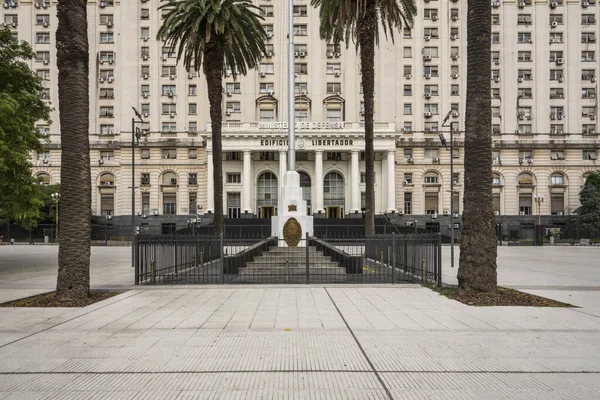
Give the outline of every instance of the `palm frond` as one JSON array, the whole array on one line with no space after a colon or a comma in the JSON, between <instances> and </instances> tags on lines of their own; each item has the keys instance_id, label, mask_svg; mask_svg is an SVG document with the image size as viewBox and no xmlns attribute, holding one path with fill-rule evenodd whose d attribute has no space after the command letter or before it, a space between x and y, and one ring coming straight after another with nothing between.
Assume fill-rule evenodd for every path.
<instances>
[{"instance_id":1,"label":"palm frond","mask_svg":"<svg viewBox=\"0 0 600 400\"><path fill-rule=\"evenodd\" d=\"M208 43L216 37L224 50L224 64L234 75L238 72L245 75L249 69L256 67L265 52L266 33L261 23L263 19L259 14L259 8L249 0L164 0L158 10L167 10L162 26L158 29L157 38L164 41L165 46L176 49L177 61L183 60L184 66L188 69L194 68L197 72L203 64L203 57Z\"/></svg>"},{"instance_id":2,"label":"palm frond","mask_svg":"<svg viewBox=\"0 0 600 400\"><path fill-rule=\"evenodd\" d=\"M377 19L382 28L385 37L394 41L394 32L405 27L412 27L417 10L415 0L311 0L311 5L319 9L320 25L320 35L322 39L336 43L345 42L348 47L351 40L357 42L357 27L365 13L368 4L375 4L377 11ZM376 42L379 43L379 27L374 27Z\"/></svg>"}]
</instances>

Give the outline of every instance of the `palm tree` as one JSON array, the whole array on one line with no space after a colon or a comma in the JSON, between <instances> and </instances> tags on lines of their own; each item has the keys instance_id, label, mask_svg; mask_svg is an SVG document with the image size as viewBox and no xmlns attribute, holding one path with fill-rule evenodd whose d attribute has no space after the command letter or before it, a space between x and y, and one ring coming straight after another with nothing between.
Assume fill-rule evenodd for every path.
<instances>
[{"instance_id":1,"label":"palm tree","mask_svg":"<svg viewBox=\"0 0 600 400\"><path fill-rule=\"evenodd\" d=\"M183 59L184 67L198 71L202 64L207 83L212 133L214 200L214 229L216 233L223 233L223 218L222 145L221 141L222 125L222 80L227 68L235 78L238 73L245 75L249 69L256 67L265 51L266 32L261 24L263 18L258 14L259 8L253 5L250 0L167 0L159 9L169 10L156 37L165 41L165 45L177 49L177 62Z\"/></svg>"},{"instance_id":2,"label":"palm tree","mask_svg":"<svg viewBox=\"0 0 600 400\"><path fill-rule=\"evenodd\" d=\"M463 223L460 247L460 261L458 273L459 288L493 293L496 289L497 277L496 268L497 244L495 230L495 220L492 207L491 102L491 5L490 1L468 0L467 39L467 93L465 127L465 181Z\"/></svg>"},{"instance_id":3,"label":"palm tree","mask_svg":"<svg viewBox=\"0 0 600 400\"><path fill-rule=\"evenodd\" d=\"M355 41L357 49L360 53L364 107L366 183L365 204L365 234L369 235L374 234L375 201L374 196L374 149L373 145L374 133L373 115L374 111L374 74L375 48L379 41L379 24L381 24L385 36L389 35L393 42L395 29L401 30L403 26L411 26L416 12L415 0L311 0L312 5L319 8L320 22L320 34L321 38L335 44L345 41L348 48L351 39Z\"/></svg>"},{"instance_id":4,"label":"palm tree","mask_svg":"<svg viewBox=\"0 0 600 400\"><path fill-rule=\"evenodd\" d=\"M91 239L91 181L89 151L89 56L87 30L87 0L61 0L57 5L58 25L56 33L57 48L58 86L61 135L61 191L59 220L61 229L58 259L57 298L61 301L65 301L86 298L89 292L90 243Z\"/></svg>"}]
</instances>

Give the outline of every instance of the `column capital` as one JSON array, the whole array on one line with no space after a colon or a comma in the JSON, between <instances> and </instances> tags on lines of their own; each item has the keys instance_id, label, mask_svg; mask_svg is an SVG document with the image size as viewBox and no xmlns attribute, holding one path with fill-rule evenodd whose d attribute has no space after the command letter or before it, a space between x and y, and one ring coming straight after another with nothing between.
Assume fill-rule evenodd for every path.
<instances>
[{"instance_id":1,"label":"column capital","mask_svg":"<svg viewBox=\"0 0 600 400\"><path fill-rule=\"evenodd\" d=\"M396 153L396 149L388 149L385 151L389 154L391 153L395 154Z\"/></svg>"},{"instance_id":2,"label":"column capital","mask_svg":"<svg viewBox=\"0 0 600 400\"><path fill-rule=\"evenodd\" d=\"M323 152L323 150L315 150L313 151L317 154L322 154Z\"/></svg>"},{"instance_id":3,"label":"column capital","mask_svg":"<svg viewBox=\"0 0 600 400\"><path fill-rule=\"evenodd\" d=\"M243 154L251 154L252 152L252 150L246 149L244 151L243 149Z\"/></svg>"},{"instance_id":4,"label":"column capital","mask_svg":"<svg viewBox=\"0 0 600 400\"><path fill-rule=\"evenodd\" d=\"M357 149L352 149L351 152L353 154L359 154L361 150Z\"/></svg>"}]
</instances>

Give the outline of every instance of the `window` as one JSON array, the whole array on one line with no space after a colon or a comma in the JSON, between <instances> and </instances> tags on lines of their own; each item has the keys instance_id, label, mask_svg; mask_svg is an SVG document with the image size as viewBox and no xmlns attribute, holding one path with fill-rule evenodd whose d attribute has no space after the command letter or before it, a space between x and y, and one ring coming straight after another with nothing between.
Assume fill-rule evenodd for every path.
<instances>
[{"instance_id":1,"label":"window","mask_svg":"<svg viewBox=\"0 0 600 400\"><path fill-rule=\"evenodd\" d=\"M99 93L99 98L102 99L113 99L114 97L114 89L112 88L100 88Z\"/></svg>"},{"instance_id":2,"label":"window","mask_svg":"<svg viewBox=\"0 0 600 400\"><path fill-rule=\"evenodd\" d=\"M492 204L492 206L494 213L500 215L501 209L501 194L499 193L493 193Z\"/></svg>"},{"instance_id":3,"label":"window","mask_svg":"<svg viewBox=\"0 0 600 400\"><path fill-rule=\"evenodd\" d=\"M176 114L176 104L167 103L163 103L162 106L162 115L167 115Z\"/></svg>"},{"instance_id":4,"label":"window","mask_svg":"<svg viewBox=\"0 0 600 400\"><path fill-rule=\"evenodd\" d=\"M150 193L142 193L142 209L141 211L143 215L147 215L150 214ZM149 174L145 174L148 175L148 183L149 181ZM143 176L142 179L142 184L144 184L143 181Z\"/></svg>"},{"instance_id":5,"label":"window","mask_svg":"<svg viewBox=\"0 0 600 400\"><path fill-rule=\"evenodd\" d=\"M584 62L590 62L595 61L595 51L582 51L581 54L581 61Z\"/></svg>"},{"instance_id":6,"label":"window","mask_svg":"<svg viewBox=\"0 0 600 400\"><path fill-rule=\"evenodd\" d=\"M300 95L306 95L308 92L308 83L304 82L296 82L295 85L295 94Z\"/></svg>"},{"instance_id":7,"label":"window","mask_svg":"<svg viewBox=\"0 0 600 400\"><path fill-rule=\"evenodd\" d=\"M100 25L112 25L114 21L113 15L111 14L103 14L101 15L100 16Z\"/></svg>"},{"instance_id":8,"label":"window","mask_svg":"<svg viewBox=\"0 0 600 400\"><path fill-rule=\"evenodd\" d=\"M438 192L425 192L425 212L427 215L431 215L438 214Z\"/></svg>"},{"instance_id":9,"label":"window","mask_svg":"<svg viewBox=\"0 0 600 400\"><path fill-rule=\"evenodd\" d=\"M492 150L492 161L498 163L501 161L501 151L499 150Z\"/></svg>"},{"instance_id":10,"label":"window","mask_svg":"<svg viewBox=\"0 0 600 400\"><path fill-rule=\"evenodd\" d=\"M563 60L564 62L563 51L551 51L549 61L552 62L557 62L557 60Z\"/></svg>"},{"instance_id":11,"label":"window","mask_svg":"<svg viewBox=\"0 0 600 400\"><path fill-rule=\"evenodd\" d=\"M518 126L519 134L523 134L528 135L532 134L532 125L530 124L519 124Z\"/></svg>"},{"instance_id":12,"label":"window","mask_svg":"<svg viewBox=\"0 0 600 400\"><path fill-rule=\"evenodd\" d=\"M564 71L561 69L551 69L550 72L550 80L556 80L560 81L560 80L564 79Z\"/></svg>"},{"instance_id":13,"label":"window","mask_svg":"<svg viewBox=\"0 0 600 400\"><path fill-rule=\"evenodd\" d=\"M595 15L593 14L582 14L581 17L581 25L595 25L596 23Z\"/></svg>"},{"instance_id":14,"label":"window","mask_svg":"<svg viewBox=\"0 0 600 400\"><path fill-rule=\"evenodd\" d=\"M550 43L563 43L563 33L561 32L551 32L550 35Z\"/></svg>"},{"instance_id":15,"label":"window","mask_svg":"<svg viewBox=\"0 0 600 400\"><path fill-rule=\"evenodd\" d=\"M551 175L551 185L564 185L564 177L563 175L558 173L555 173Z\"/></svg>"},{"instance_id":16,"label":"window","mask_svg":"<svg viewBox=\"0 0 600 400\"><path fill-rule=\"evenodd\" d=\"M294 16L297 17L306 17L307 15L307 6L305 5L295 5L293 6Z\"/></svg>"},{"instance_id":17,"label":"window","mask_svg":"<svg viewBox=\"0 0 600 400\"><path fill-rule=\"evenodd\" d=\"M114 114L114 110L113 106L102 106L104 107L100 107L100 117L107 118L113 118Z\"/></svg>"},{"instance_id":18,"label":"window","mask_svg":"<svg viewBox=\"0 0 600 400\"><path fill-rule=\"evenodd\" d=\"M189 214L195 215L196 214L197 206L197 193L191 191L188 195L188 210Z\"/></svg>"},{"instance_id":19,"label":"window","mask_svg":"<svg viewBox=\"0 0 600 400\"><path fill-rule=\"evenodd\" d=\"M551 214L554 215L562 215L564 212L564 193L551 193L550 195L551 209Z\"/></svg>"},{"instance_id":20,"label":"window","mask_svg":"<svg viewBox=\"0 0 600 400\"><path fill-rule=\"evenodd\" d=\"M412 56L412 48L408 46L403 48L403 57L406 58L411 58Z\"/></svg>"},{"instance_id":21,"label":"window","mask_svg":"<svg viewBox=\"0 0 600 400\"><path fill-rule=\"evenodd\" d=\"M520 193L519 196L519 211L520 215L531 215L532 213L532 194L530 193Z\"/></svg>"},{"instance_id":22,"label":"window","mask_svg":"<svg viewBox=\"0 0 600 400\"><path fill-rule=\"evenodd\" d=\"M110 124L104 124L100 125L100 135L114 135L114 125Z\"/></svg>"},{"instance_id":23,"label":"window","mask_svg":"<svg viewBox=\"0 0 600 400\"><path fill-rule=\"evenodd\" d=\"M341 64L339 63L327 63L326 72L329 75L336 74L340 74L341 72Z\"/></svg>"},{"instance_id":24,"label":"window","mask_svg":"<svg viewBox=\"0 0 600 400\"><path fill-rule=\"evenodd\" d=\"M294 24L293 31L294 36L305 36L308 34L307 29L307 25L305 24Z\"/></svg>"},{"instance_id":25,"label":"window","mask_svg":"<svg viewBox=\"0 0 600 400\"><path fill-rule=\"evenodd\" d=\"M424 9L424 11L423 18L426 19L437 20L438 18L438 10L436 9Z\"/></svg>"},{"instance_id":26,"label":"window","mask_svg":"<svg viewBox=\"0 0 600 400\"><path fill-rule=\"evenodd\" d=\"M50 60L50 52L46 51L37 51L35 56L36 62L42 62L45 64L47 64Z\"/></svg>"},{"instance_id":27,"label":"window","mask_svg":"<svg viewBox=\"0 0 600 400\"><path fill-rule=\"evenodd\" d=\"M564 107L560 106L556 106L558 107L551 107L550 110L550 114L552 120L553 118L553 117L560 120L561 119L564 117Z\"/></svg>"},{"instance_id":28,"label":"window","mask_svg":"<svg viewBox=\"0 0 600 400\"><path fill-rule=\"evenodd\" d=\"M241 113L241 103L239 102L226 102L226 112L229 113Z\"/></svg>"},{"instance_id":29,"label":"window","mask_svg":"<svg viewBox=\"0 0 600 400\"><path fill-rule=\"evenodd\" d=\"M189 85L188 88L188 95L191 96L196 96L197 94L197 85Z\"/></svg>"},{"instance_id":30,"label":"window","mask_svg":"<svg viewBox=\"0 0 600 400\"><path fill-rule=\"evenodd\" d=\"M424 56L428 56L431 58L438 58L439 56L438 48L436 47L425 47L423 50L423 54Z\"/></svg>"},{"instance_id":31,"label":"window","mask_svg":"<svg viewBox=\"0 0 600 400\"><path fill-rule=\"evenodd\" d=\"M47 27L49 24L50 20L50 16L45 14L39 14L37 15L36 16L36 25L42 25ZM9 16L5 16L5 18L7 17ZM7 21L4 22L8 23Z\"/></svg>"},{"instance_id":32,"label":"window","mask_svg":"<svg viewBox=\"0 0 600 400\"><path fill-rule=\"evenodd\" d=\"M424 28L424 36L425 40L428 40L432 38L437 38L439 37L439 33L438 28Z\"/></svg>"},{"instance_id":33,"label":"window","mask_svg":"<svg viewBox=\"0 0 600 400\"><path fill-rule=\"evenodd\" d=\"M530 62L532 61L531 56L531 51L519 51L518 54L518 61L521 62Z\"/></svg>"},{"instance_id":34,"label":"window","mask_svg":"<svg viewBox=\"0 0 600 400\"><path fill-rule=\"evenodd\" d=\"M272 109L260 109L259 112L259 120L263 122L270 121L274 121L275 119L275 110L271 108Z\"/></svg>"},{"instance_id":35,"label":"window","mask_svg":"<svg viewBox=\"0 0 600 400\"><path fill-rule=\"evenodd\" d=\"M522 160L529 160L533 159L533 154L531 150L520 150L519 153L519 159Z\"/></svg>"},{"instance_id":36,"label":"window","mask_svg":"<svg viewBox=\"0 0 600 400\"><path fill-rule=\"evenodd\" d=\"M565 158L565 154L564 150L552 150L550 154L550 159L554 161L559 160L564 160Z\"/></svg>"},{"instance_id":37,"label":"window","mask_svg":"<svg viewBox=\"0 0 600 400\"><path fill-rule=\"evenodd\" d=\"M438 104L436 103L425 103L424 106L425 113L430 113L435 115L438 114Z\"/></svg>"},{"instance_id":38,"label":"window","mask_svg":"<svg viewBox=\"0 0 600 400\"><path fill-rule=\"evenodd\" d=\"M176 66L162 66L161 69L161 76L163 77L167 77L172 76L170 77L175 77L177 73L176 70Z\"/></svg>"},{"instance_id":39,"label":"window","mask_svg":"<svg viewBox=\"0 0 600 400\"><path fill-rule=\"evenodd\" d=\"M595 70L591 69L593 70L584 69L583 71L582 69L582 80L590 80L595 79L596 73L595 75Z\"/></svg>"},{"instance_id":40,"label":"window","mask_svg":"<svg viewBox=\"0 0 600 400\"><path fill-rule=\"evenodd\" d=\"M162 47L161 52L162 57L165 58L172 58L176 57L175 52L175 50L171 47Z\"/></svg>"},{"instance_id":41,"label":"window","mask_svg":"<svg viewBox=\"0 0 600 400\"><path fill-rule=\"evenodd\" d=\"M459 91L459 86L458 84L455 84L451 85L451 96L459 96L460 92Z\"/></svg>"},{"instance_id":42,"label":"window","mask_svg":"<svg viewBox=\"0 0 600 400\"><path fill-rule=\"evenodd\" d=\"M197 173L189 173L188 176L188 184L191 185L197 185L198 180L197 179Z\"/></svg>"},{"instance_id":43,"label":"window","mask_svg":"<svg viewBox=\"0 0 600 400\"><path fill-rule=\"evenodd\" d=\"M434 122L433 121L429 122L425 122L424 125L424 130L426 133L429 132L437 132L438 130L438 122Z\"/></svg>"},{"instance_id":44,"label":"window","mask_svg":"<svg viewBox=\"0 0 600 400\"><path fill-rule=\"evenodd\" d=\"M596 89L594 88L582 88L582 98L585 99L592 99L596 98Z\"/></svg>"},{"instance_id":45,"label":"window","mask_svg":"<svg viewBox=\"0 0 600 400\"><path fill-rule=\"evenodd\" d=\"M241 183L241 174L239 173L227 173L226 176L226 182L232 184L237 184Z\"/></svg>"},{"instance_id":46,"label":"window","mask_svg":"<svg viewBox=\"0 0 600 400\"><path fill-rule=\"evenodd\" d=\"M150 149L146 148L142 148L140 152L141 159L149 159L150 157ZM144 175L143 173L142 175Z\"/></svg>"},{"instance_id":47,"label":"window","mask_svg":"<svg viewBox=\"0 0 600 400\"><path fill-rule=\"evenodd\" d=\"M439 75L437 66L424 66L424 75L426 79L430 77L438 77Z\"/></svg>"},{"instance_id":48,"label":"window","mask_svg":"<svg viewBox=\"0 0 600 400\"><path fill-rule=\"evenodd\" d=\"M150 31L149 27L141 27L140 32L141 33L140 35L141 37L144 41L149 39L150 35Z\"/></svg>"},{"instance_id":49,"label":"window","mask_svg":"<svg viewBox=\"0 0 600 400\"><path fill-rule=\"evenodd\" d=\"M191 115L197 115L197 104L195 103L189 103L188 106L188 114Z\"/></svg>"},{"instance_id":50,"label":"window","mask_svg":"<svg viewBox=\"0 0 600 400\"><path fill-rule=\"evenodd\" d=\"M404 195L404 214L408 215L412 214L412 193L410 192L405 192Z\"/></svg>"},{"instance_id":51,"label":"window","mask_svg":"<svg viewBox=\"0 0 600 400\"><path fill-rule=\"evenodd\" d=\"M101 151L100 154L100 160L105 161L113 161L114 159L114 152L112 151Z\"/></svg>"},{"instance_id":52,"label":"window","mask_svg":"<svg viewBox=\"0 0 600 400\"><path fill-rule=\"evenodd\" d=\"M550 99L560 99L564 98L564 89L562 88L550 88Z\"/></svg>"},{"instance_id":53,"label":"window","mask_svg":"<svg viewBox=\"0 0 600 400\"><path fill-rule=\"evenodd\" d=\"M174 193L163 193L163 214L166 215L176 215L176 194Z\"/></svg>"},{"instance_id":54,"label":"window","mask_svg":"<svg viewBox=\"0 0 600 400\"><path fill-rule=\"evenodd\" d=\"M532 71L529 69L519 69L518 72L518 79L522 79L523 80L528 81L532 80Z\"/></svg>"},{"instance_id":55,"label":"window","mask_svg":"<svg viewBox=\"0 0 600 400\"><path fill-rule=\"evenodd\" d=\"M37 70L36 73L38 77L43 80L50 80L50 70Z\"/></svg>"},{"instance_id":56,"label":"window","mask_svg":"<svg viewBox=\"0 0 600 400\"><path fill-rule=\"evenodd\" d=\"M340 109L328 108L327 111L327 121L330 122L337 122L342 121L342 110Z\"/></svg>"},{"instance_id":57,"label":"window","mask_svg":"<svg viewBox=\"0 0 600 400\"><path fill-rule=\"evenodd\" d=\"M191 159L196 159L197 157L197 149L195 148L189 148L188 153L188 158Z\"/></svg>"},{"instance_id":58,"label":"window","mask_svg":"<svg viewBox=\"0 0 600 400\"><path fill-rule=\"evenodd\" d=\"M532 88L518 88L518 97L520 98L527 99L531 99L533 96L532 92Z\"/></svg>"},{"instance_id":59,"label":"window","mask_svg":"<svg viewBox=\"0 0 600 400\"><path fill-rule=\"evenodd\" d=\"M110 44L114 43L114 36L112 32L101 32L100 35L100 43L106 43Z\"/></svg>"},{"instance_id":60,"label":"window","mask_svg":"<svg viewBox=\"0 0 600 400\"><path fill-rule=\"evenodd\" d=\"M176 159L177 157L177 150L175 149L162 149L162 158L165 159Z\"/></svg>"},{"instance_id":61,"label":"window","mask_svg":"<svg viewBox=\"0 0 600 400\"><path fill-rule=\"evenodd\" d=\"M177 94L176 85L162 85L162 95L165 96L173 97L174 96Z\"/></svg>"},{"instance_id":62,"label":"window","mask_svg":"<svg viewBox=\"0 0 600 400\"><path fill-rule=\"evenodd\" d=\"M550 134L562 135L564 131L564 125L562 124L551 124L550 129Z\"/></svg>"},{"instance_id":63,"label":"window","mask_svg":"<svg viewBox=\"0 0 600 400\"><path fill-rule=\"evenodd\" d=\"M341 44L336 44L328 43L327 45L326 52L328 57L339 56L341 55Z\"/></svg>"},{"instance_id":64,"label":"window","mask_svg":"<svg viewBox=\"0 0 600 400\"><path fill-rule=\"evenodd\" d=\"M404 110L403 114L406 115L411 115L412 113L412 104L410 103L404 103L403 110Z\"/></svg>"},{"instance_id":65,"label":"window","mask_svg":"<svg viewBox=\"0 0 600 400\"><path fill-rule=\"evenodd\" d=\"M563 20L563 14L550 14L550 24L556 23L556 25L561 25L564 23Z\"/></svg>"},{"instance_id":66,"label":"window","mask_svg":"<svg viewBox=\"0 0 600 400\"><path fill-rule=\"evenodd\" d=\"M228 161L241 161L242 159L242 152L226 152L225 155L225 160Z\"/></svg>"},{"instance_id":67,"label":"window","mask_svg":"<svg viewBox=\"0 0 600 400\"><path fill-rule=\"evenodd\" d=\"M410 121L405 121L403 124L403 130L406 132L411 133L413 129L412 128L412 122Z\"/></svg>"},{"instance_id":68,"label":"window","mask_svg":"<svg viewBox=\"0 0 600 400\"><path fill-rule=\"evenodd\" d=\"M412 185L413 183L413 174L411 173L404 173L404 185Z\"/></svg>"},{"instance_id":69,"label":"window","mask_svg":"<svg viewBox=\"0 0 600 400\"><path fill-rule=\"evenodd\" d=\"M40 32L36 33L36 43L41 44L45 44L50 43L50 33L44 32Z\"/></svg>"},{"instance_id":70,"label":"window","mask_svg":"<svg viewBox=\"0 0 600 400\"><path fill-rule=\"evenodd\" d=\"M424 155L426 159L432 159L430 160L437 159L438 159L439 156L438 149L425 149L425 151Z\"/></svg>"},{"instance_id":71,"label":"window","mask_svg":"<svg viewBox=\"0 0 600 400\"><path fill-rule=\"evenodd\" d=\"M404 39L408 39L412 38L412 32L410 28L406 27L404 27L403 30L403 37Z\"/></svg>"},{"instance_id":72,"label":"window","mask_svg":"<svg viewBox=\"0 0 600 400\"><path fill-rule=\"evenodd\" d=\"M50 160L50 152L48 151L43 152L37 153L37 160L39 161Z\"/></svg>"},{"instance_id":73,"label":"window","mask_svg":"<svg viewBox=\"0 0 600 400\"><path fill-rule=\"evenodd\" d=\"M412 85L408 84L405 84L404 86L404 90L403 92L404 96L412 96Z\"/></svg>"},{"instance_id":74,"label":"window","mask_svg":"<svg viewBox=\"0 0 600 400\"><path fill-rule=\"evenodd\" d=\"M339 95L341 92L341 83L337 82L328 82L326 86L326 90L328 94L334 94Z\"/></svg>"},{"instance_id":75,"label":"window","mask_svg":"<svg viewBox=\"0 0 600 400\"><path fill-rule=\"evenodd\" d=\"M500 23L500 15L498 14L492 14L492 25L499 25Z\"/></svg>"},{"instance_id":76,"label":"window","mask_svg":"<svg viewBox=\"0 0 600 400\"><path fill-rule=\"evenodd\" d=\"M583 150L582 153L582 159L585 160L597 160L597 157L596 150Z\"/></svg>"},{"instance_id":77,"label":"window","mask_svg":"<svg viewBox=\"0 0 600 400\"><path fill-rule=\"evenodd\" d=\"M582 124L582 134L585 135L592 135L596 133L595 126L594 124Z\"/></svg>"},{"instance_id":78,"label":"window","mask_svg":"<svg viewBox=\"0 0 600 400\"><path fill-rule=\"evenodd\" d=\"M240 218L241 210L241 196L239 192L231 193L233 192L227 192L227 214L228 218Z\"/></svg>"},{"instance_id":79,"label":"window","mask_svg":"<svg viewBox=\"0 0 600 400\"><path fill-rule=\"evenodd\" d=\"M501 107L492 107L492 117L495 118L499 118L501 117L500 108Z\"/></svg>"},{"instance_id":80,"label":"window","mask_svg":"<svg viewBox=\"0 0 600 400\"><path fill-rule=\"evenodd\" d=\"M425 85L424 87L424 91L425 95L436 96L438 96L439 92L438 85Z\"/></svg>"},{"instance_id":81,"label":"window","mask_svg":"<svg viewBox=\"0 0 600 400\"><path fill-rule=\"evenodd\" d=\"M308 67L306 63L296 63L295 66L295 73L300 75L304 75L308 74Z\"/></svg>"},{"instance_id":82,"label":"window","mask_svg":"<svg viewBox=\"0 0 600 400\"><path fill-rule=\"evenodd\" d=\"M532 19L531 14L519 14L518 17L518 24L521 25L528 25L532 23Z\"/></svg>"},{"instance_id":83,"label":"window","mask_svg":"<svg viewBox=\"0 0 600 400\"><path fill-rule=\"evenodd\" d=\"M150 91L149 85L142 85L141 87L141 91L143 96L146 97L149 95Z\"/></svg>"},{"instance_id":84,"label":"window","mask_svg":"<svg viewBox=\"0 0 600 400\"><path fill-rule=\"evenodd\" d=\"M266 82L268 83L260 83L260 85L259 92L262 94L272 94L274 91L274 83L270 82Z\"/></svg>"},{"instance_id":85,"label":"window","mask_svg":"<svg viewBox=\"0 0 600 400\"><path fill-rule=\"evenodd\" d=\"M438 184L438 176L437 174L433 172L428 172L430 173L426 173L424 177L424 183L427 184Z\"/></svg>"},{"instance_id":86,"label":"window","mask_svg":"<svg viewBox=\"0 0 600 400\"><path fill-rule=\"evenodd\" d=\"M584 43L595 43L596 41L596 37L594 32L583 32L581 35L581 42Z\"/></svg>"},{"instance_id":87,"label":"window","mask_svg":"<svg viewBox=\"0 0 600 400\"><path fill-rule=\"evenodd\" d=\"M176 122L162 122L162 132L175 132L177 131L176 126Z\"/></svg>"},{"instance_id":88,"label":"window","mask_svg":"<svg viewBox=\"0 0 600 400\"><path fill-rule=\"evenodd\" d=\"M410 65L404 65L403 68L403 76L406 77L410 77L412 74L412 66Z\"/></svg>"},{"instance_id":89,"label":"window","mask_svg":"<svg viewBox=\"0 0 600 400\"><path fill-rule=\"evenodd\" d=\"M145 20L149 19L150 15L150 13L149 9L145 8L142 8L141 11L140 15L140 19Z\"/></svg>"},{"instance_id":90,"label":"window","mask_svg":"<svg viewBox=\"0 0 600 400\"><path fill-rule=\"evenodd\" d=\"M294 48L295 53L299 53L295 55L298 56L302 56L302 57L306 55L308 51L308 47L307 44L296 44L295 43Z\"/></svg>"},{"instance_id":91,"label":"window","mask_svg":"<svg viewBox=\"0 0 600 400\"><path fill-rule=\"evenodd\" d=\"M517 42L520 43L531 43L531 32L519 32L517 38Z\"/></svg>"},{"instance_id":92,"label":"window","mask_svg":"<svg viewBox=\"0 0 600 400\"><path fill-rule=\"evenodd\" d=\"M502 185L501 180L501 178L499 174L495 173L492 176L492 185L495 186L500 186Z\"/></svg>"},{"instance_id":93,"label":"window","mask_svg":"<svg viewBox=\"0 0 600 400\"><path fill-rule=\"evenodd\" d=\"M273 6L269 5L261 5L260 8L260 15L264 17L271 17L274 15L273 12Z\"/></svg>"},{"instance_id":94,"label":"window","mask_svg":"<svg viewBox=\"0 0 600 400\"><path fill-rule=\"evenodd\" d=\"M233 93L237 94L241 93L241 87L239 82L230 82L226 83L226 92L228 93L235 94Z\"/></svg>"}]
</instances>

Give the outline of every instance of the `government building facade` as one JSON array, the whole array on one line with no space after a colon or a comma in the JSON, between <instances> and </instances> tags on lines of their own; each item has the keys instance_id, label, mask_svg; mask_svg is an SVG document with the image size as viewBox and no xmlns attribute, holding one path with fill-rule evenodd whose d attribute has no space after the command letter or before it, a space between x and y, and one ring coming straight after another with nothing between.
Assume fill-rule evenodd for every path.
<instances>
[{"instance_id":1,"label":"government building facade","mask_svg":"<svg viewBox=\"0 0 600 400\"><path fill-rule=\"evenodd\" d=\"M143 136L135 150L136 210L142 224L180 223L213 212L211 129L205 77L176 64L172 50L155 38L163 19L158 0L117 1L102 0L88 3L90 55L90 134L93 190L92 212L97 218L130 221L132 175L131 122L134 105L144 117ZM494 209L499 218L510 218L515 221L558 220L568 217L579 206L578 194L587 174L598 169L598 5L593 1L492 1L492 47L493 177ZM467 46L466 41L466 2L461 0L418 0L418 15L412 28L395 33L395 42L382 40L375 54L375 167L376 213L424 224L453 213L462 213ZM353 44L337 46L320 40L318 14L308 0L294 1L294 30L296 65L295 93L297 138L297 166L310 213L321 218L361 217L364 201L364 132L360 64ZM257 0L268 36L267 53L258 68L234 80L232 70L225 73L223 89L223 136L224 210L229 218L269 217L277 213L277 198L286 164L287 1ZM45 98L54 108L52 125L37 126L50 137L45 152L33 156L34 172L43 183L60 183L60 139L55 38L57 2L49 0L2 0L1 17L19 39L30 42L37 56L30 66L44 80ZM448 111L456 134L453 154L440 145L439 133L449 139L448 128L440 125ZM454 210L450 209L450 181L455 183ZM451 157L454 162L454 175L449 174Z\"/></svg>"}]
</instances>

